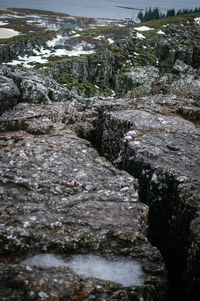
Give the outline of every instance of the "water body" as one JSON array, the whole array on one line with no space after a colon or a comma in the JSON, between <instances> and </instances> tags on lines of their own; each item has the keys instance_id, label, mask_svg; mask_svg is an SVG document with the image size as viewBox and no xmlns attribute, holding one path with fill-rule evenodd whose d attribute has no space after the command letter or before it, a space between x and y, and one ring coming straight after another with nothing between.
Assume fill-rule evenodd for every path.
<instances>
[{"instance_id":1,"label":"water body","mask_svg":"<svg viewBox=\"0 0 200 301\"><path fill-rule=\"evenodd\" d=\"M27 8L45 10L49 10L57 12L61 12L77 16L91 17L110 18L120 19L127 18L131 18L136 16L138 12L137 10L128 9L119 7L118 6L140 9L144 9L151 6L153 8L158 7L161 11L165 11L168 9L175 8L176 10L181 8L194 8L200 6L199 0L175 0L177 1L170 0L166 1L166 0L107 0L41 0L0 0L0 9L4 9L12 7L19 8Z\"/></svg>"}]
</instances>

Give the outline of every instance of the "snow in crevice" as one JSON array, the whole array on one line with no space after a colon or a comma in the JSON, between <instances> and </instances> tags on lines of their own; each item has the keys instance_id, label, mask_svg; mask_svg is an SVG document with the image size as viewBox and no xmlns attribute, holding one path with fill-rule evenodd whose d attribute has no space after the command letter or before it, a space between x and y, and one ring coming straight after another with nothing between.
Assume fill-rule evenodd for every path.
<instances>
[{"instance_id":1,"label":"snow in crevice","mask_svg":"<svg viewBox=\"0 0 200 301\"><path fill-rule=\"evenodd\" d=\"M120 283L124 286L142 286L144 282L145 276L140 264L138 261L132 259L128 259L124 257L120 257L115 261L110 261L104 258L92 254L86 255L76 255L72 257L63 259L61 256L50 254L39 254L28 258L19 263L28 266L35 266L40 267L46 269L54 267L58 268L61 267L66 267L70 268L77 274L83 278L95 277L96 278Z\"/></svg>"}]
</instances>

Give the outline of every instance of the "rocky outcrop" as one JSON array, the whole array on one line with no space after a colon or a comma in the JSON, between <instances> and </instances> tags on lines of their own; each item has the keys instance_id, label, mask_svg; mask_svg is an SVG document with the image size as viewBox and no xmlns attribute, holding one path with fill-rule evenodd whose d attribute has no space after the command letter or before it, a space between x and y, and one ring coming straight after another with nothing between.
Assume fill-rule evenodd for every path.
<instances>
[{"instance_id":1,"label":"rocky outcrop","mask_svg":"<svg viewBox=\"0 0 200 301\"><path fill-rule=\"evenodd\" d=\"M147 239L148 206L139 201L137 180L125 172L116 169L96 152L87 141L78 137L73 130L73 125L81 121L84 109L84 105L74 102L67 102L47 104L38 104L36 100L36 104L20 103L11 110L3 114L0 118L0 126L1 130L0 139L1 148L0 177L0 197L1 201L0 220L0 257L1 265L0 280L1 284L0 295L2 300L43 300L47 299L68 300L115 300L165 300L167 291L165 266L159 251ZM144 275L141 285L124 286L115 282L88 277L79 276L70 269L61 267L51 268L24 266L21 262L22 258L41 253L59 254L68 257L74 254L87 254L93 253L112 261L121 256L134 259L141 265ZM19 71L11 76L19 78Z\"/></svg>"},{"instance_id":2,"label":"rocky outcrop","mask_svg":"<svg viewBox=\"0 0 200 301\"><path fill-rule=\"evenodd\" d=\"M154 86L157 82L159 77L159 69L155 67L151 66L150 67L146 67L140 68L142 67L137 68L137 67L132 69L128 72L126 74L127 77L126 82L131 80L132 84L135 87L129 87L129 92L125 95L129 98L133 97L132 98L151 94Z\"/></svg>"},{"instance_id":3,"label":"rocky outcrop","mask_svg":"<svg viewBox=\"0 0 200 301\"><path fill-rule=\"evenodd\" d=\"M199 236L198 232L200 191L199 172L199 154L200 150L199 129L187 119L199 122L199 107L195 107L195 101L182 99L175 97L162 95L132 100L109 103L103 102L92 109L95 118L91 119L90 110L88 114L91 126L80 133L88 137L100 151L104 155L117 166L127 171L138 179L140 187L139 191L140 199L149 206L149 228L148 237L161 251L168 267L173 294L171 298L180 298L193 301L199 294L199 261ZM176 115L181 114L185 119Z\"/></svg>"},{"instance_id":4,"label":"rocky outcrop","mask_svg":"<svg viewBox=\"0 0 200 301\"><path fill-rule=\"evenodd\" d=\"M113 94L118 97L124 96L128 93L132 95L146 95L150 93L153 85L157 78L158 74L158 70L154 66L156 62L155 52L153 48L145 46L145 42L138 40L129 33L130 36L128 40L119 40L111 45L97 48L95 53L84 57L65 60L61 62L58 61L48 65L48 69L44 70L45 75L52 77L60 83L64 84L75 92L83 97L91 97L96 95L113 96ZM138 68L139 65L142 68Z\"/></svg>"},{"instance_id":5,"label":"rocky outcrop","mask_svg":"<svg viewBox=\"0 0 200 301\"><path fill-rule=\"evenodd\" d=\"M9 68L4 67L0 70L1 78L1 101L2 107L1 112L3 112L7 107L12 106L19 102L38 103L36 104L45 103L57 102L62 100L66 101L70 99L80 98L65 87L59 85L57 82L50 78L45 77L42 75L33 72L26 69L16 69L13 73Z\"/></svg>"},{"instance_id":6,"label":"rocky outcrop","mask_svg":"<svg viewBox=\"0 0 200 301\"><path fill-rule=\"evenodd\" d=\"M39 49L43 46L41 42L32 40L25 40L18 43L14 43L6 45L1 46L0 49L0 64L8 62L14 59L18 59L19 56L32 55L34 55L34 51L35 49Z\"/></svg>"},{"instance_id":7,"label":"rocky outcrop","mask_svg":"<svg viewBox=\"0 0 200 301\"><path fill-rule=\"evenodd\" d=\"M8 78L2 75L0 75L0 114L6 110L10 107L14 106L18 102L20 94L18 87L15 84L12 79L8 79Z\"/></svg>"},{"instance_id":8,"label":"rocky outcrop","mask_svg":"<svg viewBox=\"0 0 200 301\"><path fill-rule=\"evenodd\" d=\"M185 26L171 24L167 26L166 34L161 40L158 44L158 54L163 68L171 68L174 64L176 60L180 60L187 64L196 68L199 68L200 61L199 34L199 25L183 25Z\"/></svg>"},{"instance_id":9,"label":"rocky outcrop","mask_svg":"<svg viewBox=\"0 0 200 301\"><path fill-rule=\"evenodd\" d=\"M198 41L197 26L170 26L158 46L159 61L156 62L155 51L147 49L143 41L135 41L136 37L122 45L117 42L104 51L88 56L51 65L45 72L49 77L24 69L11 70L5 67L0 70L0 197L1 201L0 220L0 300L118 300L156 301L175 300L192 301L199 298L200 277L199 270L200 238L199 234L200 170L199 155L200 151L199 128L200 115L199 102L199 73L198 66L199 48L193 41ZM67 260L74 254L98 256L112 262L121 258L136 261L143 273L140 284L123 285L112 279L102 279L80 275L67 266L45 267L36 262L35 266L24 265L26 259L33 255L41 255L45 256L51 254ZM100 90L106 94L126 95L127 99L111 100L93 98L83 99L75 93L90 96L100 94ZM180 45L176 45L178 38L185 41ZM59 85L51 76L66 85ZM191 28L190 38L187 34Z\"/></svg>"}]
</instances>

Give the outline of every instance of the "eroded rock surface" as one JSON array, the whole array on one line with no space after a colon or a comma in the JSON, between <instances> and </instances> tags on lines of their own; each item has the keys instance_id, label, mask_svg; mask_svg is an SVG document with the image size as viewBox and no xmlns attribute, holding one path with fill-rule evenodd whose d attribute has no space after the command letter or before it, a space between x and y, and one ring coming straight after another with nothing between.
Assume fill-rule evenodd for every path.
<instances>
[{"instance_id":1,"label":"eroded rock surface","mask_svg":"<svg viewBox=\"0 0 200 301\"><path fill-rule=\"evenodd\" d=\"M14 83L12 79L8 79L7 77L0 75L0 114L8 109L8 108L13 106L17 104L20 94L18 89L16 85Z\"/></svg>"},{"instance_id":2,"label":"eroded rock surface","mask_svg":"<svg viewBox=\"0 0 200 301\"><path fill-rule=\"evenodd\" d=\"M200 118L199 99L199 76L198 63L199 49L195 44L190 47L187 43L188 31L192 28L191 41L198 41L196 27L169 26L158 49L159 60L156 59L154 49L148 49L141 40L128 50L122 59L120 44L107 53L77 61L55 64L54 69L45 73L52 76L54 72L60 82L69 78L68 71L84 76L84 84L88 79L88 75L100 82L107 85L120 95L127 93L127 99L111 100L93 98L83 99L64 86L58 85L54 80L25 69L10 70L4 67L0 69L0 98L1 102L0 131L0 201L0 259L1 263L0 282L0 300L130 300L161 301L166 299L166 272L163 258L167 266L171 291L170 300L195 300L199 298L200 277L199 270L200 239L199 234L200 215L199 210L199 178L200 165L199 122ZM91 253L112 260L120 256L131 257L141 264L145 277L143 285L126 287L114 282L90 278L84 279L68 268L58 268L26 267L19 263L25 258L40 253L60 254L66 256ZM179 36L186 36L186 42L180 45L174 44ZM130 99L129 97L157 93L167 94ZM108 162L94 150L94 146L106 157ZM91 86L86 85L87 95L91 95ZM121 59L129 62L122 68ZM129 53L137 50L129 61ZM99 71L101 60L104 60L103 68ZM131 46L128 42L123 48ZM80 137L90 140L93 144L85 140ZM65 70L69 64L72 68ZM142 65L138 69L138 61ZM107 162L115 163L116 167Z\"/></svg>"},{"instance_id":3,"label":"eroded rock surface","mask_svg":"<svg viewBox=\"0 0 200 301\"><path fill-rule=\"evenodd\" d=\"M66 101L70 99L78 97L66 88L61 86L54 80L25 69L18 69L14 70L14 72L9 69L5 67L1 67L0 73L4 78L2 76L2 81L7 81L7 87L9 84L9 95L3 95L7 92L1 93L1 97L5 98L6 102L6 97L10 99L15 98L19 98L19 102L38 103L44 103L46 104L57 101ZM6 91L6 87L4 82L1 83L2 88ZM12 106L11 100L8 106ZM15 102L13 105L17 103Z\"/></svg>"},{"instance_id":4,"label":"eroded rock surface","mask_svg":"<svg viewBox=\"0 0 200 301\"><path fill-rule=\"evenodd\" d=\"M124 101L114 103L102 102L92 108L94 118L92 120L89 108L87 119L91 122L91 126L84 129L80 132L90 138L102 153L119 167L127 171L139 179L140 193L140 198L144 203L149 205L149 230L148 234L151 241L159 247L166 261L170 274L172 286L175 294L184 290L183 297L192 300L199 296L199 254L199 248L200 238L197 230L199 221L200 169L200 138L200 134L198 126L199 120L199 109L193 99L183 99L172 96L156 96Z\"/></svg>"},{"instance_id":5,"label":"eroded rock surface","mask_svg":"<svg viewBox=\"0 0 200 301\"><path fill-rule=\"evenodd\" d=\"M0 280L2 284L0 291L1 300L43 300L47 299L68 300L116 300L139 300L143 298L147 300L163 300L166 293L166 272L160 253L147 239L147 231L148 207L139 201L137 180L125 172L116 169L96 152L87 141L80 138L70 129L72 123L80 119L79 112L83 106L66 103L57 103L51 105L20 103L9 112L5 112L1 117L1 128L0 141L1 145L0 190L1 209L0 222L0 249L1 269ZM48 252L69 255L93 252L110 259L120 255L132 257L140 262L146 277L143 286L132 286L128 288L112 282L90 278L84 280L69 269L46 269L35 267L25 267L19 264L20 260L31 254L42 253ZM72 121L69 116L79 116Z\"/></svg>"}]
</instances>

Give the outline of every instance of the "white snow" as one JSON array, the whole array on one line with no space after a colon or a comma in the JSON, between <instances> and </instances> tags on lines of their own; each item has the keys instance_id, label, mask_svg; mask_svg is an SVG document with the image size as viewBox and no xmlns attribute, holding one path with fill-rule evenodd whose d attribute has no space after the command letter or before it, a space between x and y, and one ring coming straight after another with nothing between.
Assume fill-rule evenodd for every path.
<instances>
[{"instance_id":1,"label":"white snow","mask_svg":"<svg viewBox=\"0 0 200 301\"><path fill-rule=\"evenodd\" d=\"M135 27L134 29L138 31L147 31L154 30L154 29L146 26L143 26L139 27Z\"/></svg>"},{"instance_id":2,"label":"white snow","mask_svg":"<svg viewBox=\"0 0 200 301\"><path fill-rule=\"evenodd\" d=\"M93 277L101 279L120 283L125 286L131 286L133 285L138 286L142 286L145 276L142 270L140 263L132 259L128 259L124 257L120 257L117 261L109 261L101 257L93 255L78 255L74 256L70 259L64 259L60 256L51 254L40 254L28 258L22 261L21 264L29 266L38 266L44 268L57 267L68 267L72 269L76 273L84 278Z\"/></svg>"},{"instance_id":3,"label":"white snow","mask_svg":"<svg viewBox=\"0 0 200 301\"><path fill-rule=\"evenodd\" d=\"M136 38L141 39L145 39L145 36L144 35L140 33L136 33Z\"/></svg>"},{"instance_id":4,"label":"white snow","mask_svg":"<svg viewBox=\"0 0 200 301\"><path fill-rule=\"evenodd\" d=\"M160 29L157 33L162 35L166 35L164 34L166 33L161 30Z\"/></svg>"},{"instance_id":5,"label":"white snow","mask_svg":"<svg viewBox=\"0 0 200 301\"><path fill-rule=\"evenodd\" d=\"M40 56L30 56L28 57L27 55L23 57L19 56L18 59L19 60L14 60L10 62L6 63L3 64L10 65L21 65L27 68L31 68L35 67L32 65L34 64L30 65L32 63L42 63L40 64L48 63L48 60L44 58L43 58Z\"/></svg>"},{"instance_id":6,"label":"white snow","mask_svg":"<svg viewBox=\"0 0 200 301\"><path fill-rule=\"evenodd\" d=\"M62 38L64 37L60 35L57 35L54 39L47 41L46 44L48 47L54 47L58 41Z\"/></svg>"},{"instance_id":7,"label":"white snow","mask_svg":"<svg viewBox=\"0 0 200 301\"><path fill-rule=\"evenodd\" d=\"M40 50L36 50L36 49L33 51L35 55L31 56L27 56L27 55L23 57L19 56L18 59L19 60L14 60L10 62L6 63L3 64L8 65L21 65L27 68L33 68L35 63L45 64L48 63L48 59L47 58L51 56L59 56L57 57L66 56L74 56L85 55L94 53L94 50L83 50L83 46L82 45L80 46L79 44L79 46L70 51L63 48L53 49L52 50L44 49L43 46Z\"/></svg>"},{"instance_id":8,"label":"white snow","mask_svg":"<svg viewBox=\"0 0 200 301\"><path fill-rule=\"evenodd\" d=\"M198 17L194 19L195 22L200 25L200 17Z\"/></svg>"},{"instance_id":9,"label":"white snow","mask_svg":"<svg viewBox=\"0 0 200 301\"><path fill-rule=\"evenodd\" d=\"M73 50L69 51L65 49L57 49L52 53L51 54L51 55L56 56L76 56L90 54L94 53L94 51L92 50L86 51L82 50L82 47L78 47Z\"/></svg>"},{"instance_id":10,"label":"white snow","mask_svg":"<svg viewBox=\"0 0 200 301\"><path fill-rule=\"evenodd\" d=\"M73 36L71 36L71 38L74 37L72 38L79 37L80 37L80 34L76 34Z\"/></svg>"},{"instance_id":11,"label":"white snow","mask_svg":"<svg viewBox=\"0 0 200 301\"><path fill-rule=\"evenodd\" d=\"M8 22L4 22L0 21L0 26L8 25L9 23Z\"/></svg>"},{"instance_id":12,"label":"white snow","mask_svg":"<svg viewBox=\"0 0 200 301\"><path fill-rule=\"evenodd\" d=\"M49 47L54 47L60 45L58 46L63 45L65 45L65 41L70 39L80 37L80 34L76 34L71 36L66 36L58 35L53 39L46 42L46 45Z\"/></svg>"},{"instance_id":13,"label":"white snow","mask_svg":"<svg viewBox=\"0 0 200 301\"><path fill-rule=\"evenodd\" d=\"M20 33L14 30L5 28L0 28L0 39L5 39L13 37L19 35Z\"/></svg>"},{"instance_id":14,"label":"white snow","mask_svg":"<svg viewBox=\"0 0 200 301\"><path fill-rule=\"evenodd\" d=\"M105 38L105 36L100 35L102 36L98 36L93 39L100 40Z\"/></svg>"},{"instance_id":15,"label":"white snow","mask_svg":"<svg viewBox=\"0 0 200 301\"><path fill-rule=\"evenodd\" d=\"M113 44L114 42L115 41L110 38L108 38L108 42L109 44Z\"/></svg>"}]
</instances>

